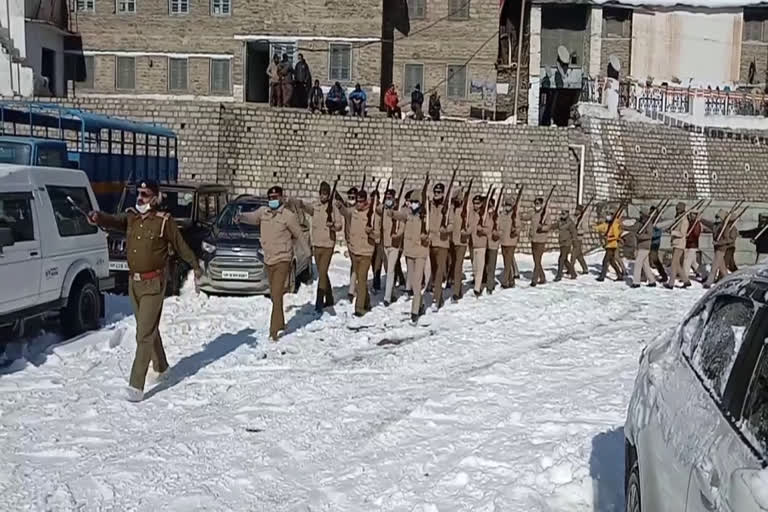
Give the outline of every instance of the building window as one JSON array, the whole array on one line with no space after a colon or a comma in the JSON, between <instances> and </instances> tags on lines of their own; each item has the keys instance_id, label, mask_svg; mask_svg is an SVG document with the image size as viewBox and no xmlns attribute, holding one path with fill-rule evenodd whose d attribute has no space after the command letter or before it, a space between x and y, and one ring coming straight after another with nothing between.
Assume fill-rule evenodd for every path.
<instances>
[{"instance_id":1,"label":"building window","mask_svg":"<svg viewBox=\"0 0 768 512\"><path fill-rule=\"evenodd\" d=\"M171 15L181 15L189 13L189 0L169 0L169 11Z\"/></svg>"},{"instance_id":2,"label":"building window","mask_svg":"<svg viewBox=\"0 0 768 512\"><path fill-rule=\"evenodd\" d=\"M211 14L215 16L227 16L231 14L231 0L211 0Z\"/></svg>"},{"instance_id":3,"label":"building window","mask_svg":"<svg viewBox=\"0 0 768 512\"><path fill-rule=\"evenodd\" d=\"M188 87L188 60L179 58L169 58L169 91L186 91Z\"/></svg>"},{"instance_id":4,"label":"building window","mask_svg":"<svg viewBox=\"0 0 768 512\"><path fill-rule=\"evenodd\" d=\"M347 44L337 44L331 43L329 53L329 80L342 81L351 81L351 45Z\"/></svg>"},{"instance_id":5,"label":"building window","mask_svg":"<svg viewBox=\"0 0 768 512\"><path fill-rule=\"evenodd\" d=\"M117 13L136 13L136 0L117 0Z\"/></svg>"},{"instance_id":6,"label":"building window","mask_svg":"<svg viewBox=\"0 0 768 512\"><path fill-rule=\"evenodd\" d=\"M448 0L448 19L457 20L464 20L469 19L470 15L470 0Z\"/></svg>"},{"instance_id":7,"label":"building window","mask_svg":"<svg viewBox=\"0 0 768 512\"><path fill-rule=\"evenodd\" d=\"M230 67L230 60L226 59L214 59L210 61L211 71L211 77L210 90L214 93L221 93L230 94L230 78L231 74Z\"/></svg>"},{"instance_id":8,"label":"building window","mask_svg":"<svg viewBox=\"0 0 768 512\"><path fill-rule=\"evenodd\" d=\"M408 9L409 19L421 19L425 18L426 12L426 0L408 0Z\"/></svg>"},{"instance_id":9,"label":"building window","mask_svg":"<svg viewBox=\"0 0 768 512\"><path fill-rule=\"evenodd\" d=\"M129 90L135 89L135 57L117 57L116 76L116 89Z\"/></svg>"},{"instance_id":10,"label":"building window","mask_svg":"<svg viewBox=\"0 0 768 512\"><path fill-rule=\"evenodd\" d=\"M86 89L94 89L94 56L85 56L81 58L77 57L77 63L83 66L82 73L78 73L78 80L76 80L77 86Z\"/></svg>"},{"instance_id":11,"label":"building window","mask_svg":"<svg viewBox=\"0 0 768 512\"><path fill-rule=\"evenodd\" d=\"M403 94L406 95L411 93L417 84L422 85L421 89L425 90L423 79L424 68L423 64L405 64L404 73Z\"/></svg>"},{"instance_id":12,"label":"building window","mask_svg":"<svg viewBox=\"0 0 768 512\"><path fill-rule=\"evenodd\" d=\"M78 12L95 12L95 0L76 0L75 7Z\"/></svg>"},{"instance_id":13,"label":"building window","mask_svg":"<svg viewBox=\"0 0 768 512\"><path fill-rule=\"evenodd\" d=\"M603 37L610 38L631 38L631 27L632 13L631 9L613 8L604 7L603 10Z\"/></svg>"},{"instance_id":14,"label":"building window","mask_svg":"<svg viewBox=\"0 0 768 512\"><path fill-rule=\"evenodd\" d=\"M589 9L581 5L544 5L542 9L541 22L541 67L555 66L558 60L558 46L563 46L569 51L569 64L574 67L579 67L583 65L583 59L585 43L587 20Z\"/></svg>"},{"instance_id":15,"label":"building window","mask_svg":"<svg viewBox=\"0 0 768 512\"><path fill-rule=\"evenodd\" d=\"M29 193L1 193L0 199L0 225L5 228L10 228L15 243L31 241L35 240L35 232L31 206L32 195ZM3 154L3 161L8 163L7 157L12 155ZM3 152L6 153L9 148L5 147ZM13 146L22 146L20 145L14 144Z\"/></svg>"},{"instance_id":16,"label":"building window","mask_svg":"<svg viewBox=\"0 0 768 512\"><path fill-rule=\"evenodd\" d=\"M447 69L447 96L450 98L457 98L461 99L466 97L466 86L467 80L466 65L449 65Z\"/></svg>"},{"instance_id":17,"label":"building window","mask_svg":"<svg viewBox=\"0 0 768 512\"><path fill-rule=\"evenodd\" d=\"M743 41L764 42L768 42L768 9L758 8L744 8L743 17L744 15Z\"/></svg>"}]
</instances>

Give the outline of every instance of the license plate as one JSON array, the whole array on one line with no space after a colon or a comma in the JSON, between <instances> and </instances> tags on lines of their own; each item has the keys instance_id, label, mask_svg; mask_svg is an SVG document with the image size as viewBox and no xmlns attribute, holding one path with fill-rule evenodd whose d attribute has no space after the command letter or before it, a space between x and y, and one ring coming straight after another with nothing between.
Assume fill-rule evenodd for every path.
<instances>
[{"instance_id":1,"label":"license plate","mask_svg":"<svg viewBox=\"0 0 768 512\"><path fill-rule=\"evenodd\" d=\"M110 261L109 264L109 270L122 271L127 271L129 270L128 266L127 261Z\"/></svg>"},{"instance_id":2,"label":"license plate","mask_svg":"<svg viewBox=\"0 0 768 512\"><path fill-rule=\"evenodd\" d=\"M246 271L222 271L222 279L243 280L247 280L250 274Z\"/></svg>"}]
</instances>

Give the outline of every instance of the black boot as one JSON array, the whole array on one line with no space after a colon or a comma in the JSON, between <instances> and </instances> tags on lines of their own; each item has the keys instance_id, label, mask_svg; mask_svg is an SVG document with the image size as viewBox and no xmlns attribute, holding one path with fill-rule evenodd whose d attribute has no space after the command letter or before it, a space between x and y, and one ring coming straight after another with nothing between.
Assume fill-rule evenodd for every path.
<instances>
[{"instance_id":1,"label":"black boot","mask_svg":"<svg viewBox=\"0 0 768 512\"><path fill-rule=\"evenodd\" d=\"M415 324L416 323L417 323L419 316L418 314L412 314L411 317L411 322Z\"/></svg>"}]
</instances>

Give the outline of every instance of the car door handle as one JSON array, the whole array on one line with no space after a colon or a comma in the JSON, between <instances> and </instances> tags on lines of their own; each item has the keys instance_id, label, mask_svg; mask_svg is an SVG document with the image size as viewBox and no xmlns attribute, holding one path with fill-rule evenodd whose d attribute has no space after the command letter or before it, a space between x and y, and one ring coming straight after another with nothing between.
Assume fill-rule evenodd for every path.
<instances>
[{"instance_id":1,"label":"car door handle","mask_svg":"<svg viewBox=\"0 0 768 512\"><path fill-rule=\"evenodd\" d=\"M30 254L30 256L35 257L39 255L39 252L37 251L32 251L28 254Z\"/></svg>"},{"instance_id":2,"label":"car door handle","mask_svg":"<svg viewBox=\"0 0 768 512\"><path fill-rule=\"evenodd\" d=\"M716 508L713 502L705 495L704 491L700 491L700 499L703 506L705 510L710 511L714 511L717 509Z\"/></svg>"}]
</instances>

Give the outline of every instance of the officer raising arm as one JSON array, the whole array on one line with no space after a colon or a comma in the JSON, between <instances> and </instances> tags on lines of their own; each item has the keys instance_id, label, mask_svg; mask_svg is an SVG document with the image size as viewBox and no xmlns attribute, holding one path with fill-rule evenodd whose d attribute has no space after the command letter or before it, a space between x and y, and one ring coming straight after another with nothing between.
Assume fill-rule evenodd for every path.
<instances>
[{"instance_id":1,"label":"officer raising arm","mask_svg":"<svg viewBox=\"0 0 768 512\"><path fill-rule=\"evenodd\" d=\"M264 262L267 268L272 306L270 325L270 338L276 342L285 329L283 305L283 299L294 255L293 244L294 239L302 243L302 231L295 213L284 207L283 190L281 186L273 186L268 191L268 205L260 208L256 211L242 214L236 218L236 222L261 226L261 243L264 254Z\"/></svg>"},{"instance_id":2,"label":"officer raising arm","mask_svg":"<svg viewBox=\"0 0 768 512\"><path fill-rule=\"evenodd\" d=\"M136 353L131 372L127 399L136 403L142 400L146 376L150 360L154 370L162 377L169 368L159 329L166 284L166 271L171 249L193 268L197 279L202 275L195 255L185 242L174 220L169 214L156 209L161 200L157 183L146 181L139 185L136 206L128 209L123 214L111 215L96 211L90 212L88 216L91 222L100 226L126 232L126 254L130 274L129 293L136 319Z\"/></svg>"}]
</instances>

